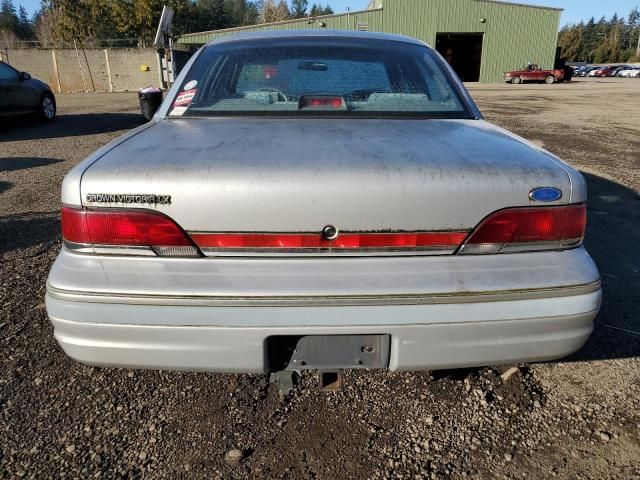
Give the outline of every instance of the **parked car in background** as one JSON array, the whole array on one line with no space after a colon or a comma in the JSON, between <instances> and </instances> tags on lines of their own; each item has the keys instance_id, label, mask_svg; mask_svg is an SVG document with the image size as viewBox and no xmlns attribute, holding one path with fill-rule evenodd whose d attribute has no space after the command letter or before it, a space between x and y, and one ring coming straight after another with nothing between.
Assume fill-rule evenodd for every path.
<instances>
[{"instance_id":1,"label":"parked car in background","mask_svg":"<svg viewBox=\"0 0 640 480\"><path fill-rule=\"evenodd\" d=\"M600 68L598 67L591 66L589 67L585 67L579 71L577 76L580 77L587 77L592 71L597 70Z\"/></svg>"},{"instance_id":2,"label":"parked car in background","mask_svg":"<svg viewBox=\"0 0 640 480\"><path fill-rule=\"evenodd\" d=\"M58 342L69 356L93 365L233 372L272 372L287 369L387 368L393 370L442 369L556 359L578 350L590 336L602 297L598 270L583 245L586 222L586 182L580 173L550 152L484 120L474 101L448 64L424 42L396 35L332 30L293 30L241 34L218 38L198 51L184 68L152 120L99 150L69 172L62 183L62 249L47 279L46 307Z\"/></svg>"},{"instance_id":3,"label":"parked car in background","mask_svg":"<svg viewBox=\"0 0 640 480\"><path fill-rule=\"evenodd\" d=\"M543 82L548 84L552 84L557 81L562 81L565 77L565 69L545 70L535 64L530 64L521 69L505 72L504 77L504 82L515 84L520 84L526 82Z\"/></svg>"},{"instance_id":4,"label":"parked car in background","mask_svg":"<svg viewBox=\"0 0 640 480\"><path fill-rule=\"evenodd\" d=\"M573 72L572 73L573 77L577 77L581 75L579 74L588 67L584 66L574 66L576 67L571 67L573 68Z\"/></svg>"},{"instance_id":5,"label":"parked car in background","mask_svg":"<svg viewBox=\"0 0 640 480\"><path fill-rule=\"evenodd\" d=\"M607 77L611 75L619 66L617 65L613 65L615 66L605 66L595 72L597 72L595 76L600 77Z\"/></svg>"},{"instance_id":6,"label":"parked car in background","mask_svg":"<svg viewBox=\"0 0 640 480\"><path fill-rule=\"evenodd\" d=\"M640 76L640 66L629 66L629 67L618 72L618 77L629 78L636 78Z\"/></svg>"},{"instance_id":7,"label":"parked car in background","mask_svg":"<svg viewBox=\"0 0 640 480\"><path fill-rule=\"evenodd\" d=\"M4 62L0 62L0 116L4 117L27 114L35 114L40 119L46 121L54 121L56 114L56 102L55 97L49 86L43 82L33 78L27 72L21 72Z\"/></svg>"},{"instance_id":8,"label":"parked car in background","mask_svg":"<svg viewBox=\"0 0 640 480\"><path fill-rule=\"evenodd\" d=\"M623 66L618 66L610 71L608 75L610 77L617 77L619 73L625 70L634 68L628 65L621 65Z\"/></svg>"}]
</instances>

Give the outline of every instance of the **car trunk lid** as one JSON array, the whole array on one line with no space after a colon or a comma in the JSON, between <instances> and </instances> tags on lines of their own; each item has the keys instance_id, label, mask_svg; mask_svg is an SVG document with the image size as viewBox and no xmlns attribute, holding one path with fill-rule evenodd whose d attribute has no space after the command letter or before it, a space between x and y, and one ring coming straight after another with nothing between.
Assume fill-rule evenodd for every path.
<instances>
[{"instance_id":1,"label":"car trunk lid","mask_svg":"<svg viewBox=\"0 0 640 480\"><path fill-rule=\"evenodd\" d=\"M108 152L84 172L81 184L83 204L90 207L128 207L152 209L165 213L191 234L320 234L326 226L333 226L341 232L356 234L383 234L468 232L489 214L501 208L532 205L529 191L539 187L554 187L563 191L563 198L550 205L567 203L571 193L570 177L560 163L550 155L483 121L473 120L402 120L318 118L293 119L229 118L185 118L161 121Z\"/></svg>"}]
</instances>

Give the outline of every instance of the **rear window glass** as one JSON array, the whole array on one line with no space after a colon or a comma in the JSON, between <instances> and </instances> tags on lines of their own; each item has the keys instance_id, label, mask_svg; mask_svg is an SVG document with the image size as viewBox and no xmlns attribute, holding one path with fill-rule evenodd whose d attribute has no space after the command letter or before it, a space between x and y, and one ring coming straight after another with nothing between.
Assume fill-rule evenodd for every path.
<instances>
[{"instance_id":1,"label":"rear window glass","mask_svg":"<svg viewBox=\"0 0 640 480\"><path fill-rule=\"evenodd\" d=\"M374 40L293 39L270 41L235 42L209 46L197 58L172 102L169 116L264 115L343 115L406 116L464 118L471 117L457 88L434 53L425 47L401 42Z\"/></svg>"},{"instance_id":2,"label":"rear window glass","mask_svg":"<svg viewBox=\"0 0 640 480\"><path fill-rule=\"evenodd\" d=\"M321 92L341 95L345 92L372 89L383 91L390 91L391 85L384 64L368 62L355 62L344 60L325 60L321 62L311 62L293 59L280 61L277 65L262 65L253 63L242 66L236 89L236 93L245 93L271 87L277 81L283 82L282 88L294 95L301 95L307 92Z\"/></svg>"}]
</instances>

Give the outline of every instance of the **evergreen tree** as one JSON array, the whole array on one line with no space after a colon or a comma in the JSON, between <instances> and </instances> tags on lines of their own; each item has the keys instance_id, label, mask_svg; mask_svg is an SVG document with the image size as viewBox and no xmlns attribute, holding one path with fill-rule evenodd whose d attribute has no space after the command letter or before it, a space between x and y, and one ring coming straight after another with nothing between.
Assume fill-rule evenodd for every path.
<instances>
[{"instance_id":1,"label":"evergreen tree","mask_svg":"<svg viewBox=\"0 0 640 480\"><path fill-rule=\"evenodd\" d=\"M581 29L579 25L577 26L566 26L562 28L559 35L558 44L562 52L562 57L572 61L579 60L581 47L583 41L582 37L584 29L584 24Z\"/></svg>"},{"instance_id":2,"label":"evergreen tree","mask_svg":"<svg viewBox=\"0 0 640 480\"><path fill-rule=\"evenodd\" d=\"M74 41L83 44L95 42L108 46L107 38L119 42L125 39L131 39L139 45L148 46L153 39L164 4L171 6L175 12L173 28L174 35L190 32L220 29L255 24L259 22L284 20L288 18L306 16L308 0L294 0L292 13L286 0L41 0L41 7L30 23L23 8L17 15L12 0L0 0L0 29L9 24L12 32L23 26L25 39L29 35L35 35L42 45L60 44L73 45ZM332 13L331 7L318 4L314 5L317 16Z\"/></svg>"},{"instance_id":3,"label":"evergreen tree","mask_svg":"<svg viewBox=\"0 0 640 480\"><path fill-rule=\"evenodd\" d=\"M306 0L292 0L292 11L291 13L293 18L303 18L307 15L308 1Z\"/></svg>"},{"instance_id":4,"label":"evergreen tree","mask_svg":"<svg viewBox=\"0 0 640 480\"><path fill-rule=\"evenodd\" d=\"M582 23L564 26L559 33L558 44L562 51L562 56L570 61L582 61L598 63L616 63L634 61L637 53L638 41L640 34L640 11L636 6L626 19L615 14L608 21L603 17L597 23L593 17L586 24Z\"/></svg>"},{"instance_id":5,"label":"evergreen tree","mask_svg":"<svg viewBox=\"0 0 640 480\"><path fill-rule=\"evenodd\" d=\"M328 15L332 14L334 13L333 9L327 4L324 8L320 3L316 4L314 3L311 8L310 13L311 16Z\"/></svg>"},{"instance_id":6,"label":"evergreen tree","mask_svg":"<svg viewBox=\"0 0 640 480\"><path fill-rule=\"evenodd\" d=\"M33 25L29 18L28 14L26 10L23 6L20 6L18 13L18 23L16 32L19 38L24 40L28 40L32 39L34 35L33 30Z\"/></svg>"},{"instance_id":7,"label":"evergreen tree","mask_svg":"<svg viewBox=\"0 0 640 480\"><path fill-rule=\"evenodd\" d=\"M628 43L626 46L628 50L634 51L636 53L632 55L638 58L638 61L640 61L640 10L636 6L630 13L628 17L626 28L628 35L627 39Z\"/></svg>"},{"instance_id":8,"label":"evergreen tree","mask_svg":"<svg viewBox=\"0 0 640 480\"><path fill-rule=\"evenodd\" d=\"M14 5L12 0L2 0L0 4L0 30L16 33L18 29L19 21L15 6Z\"/></svg>"},{"instance_id":9,"label":"evergreen tree","mask_svg":"<svg viewBox=\"0 0 640 480\"><path fill-rule=\"evenodd\" d=\"M230 25L231 27L249 25L256 22L257 17L257 13L253 4L248 2L245 0L231 0L231 12Z\"/></svg>"}]
</instances>

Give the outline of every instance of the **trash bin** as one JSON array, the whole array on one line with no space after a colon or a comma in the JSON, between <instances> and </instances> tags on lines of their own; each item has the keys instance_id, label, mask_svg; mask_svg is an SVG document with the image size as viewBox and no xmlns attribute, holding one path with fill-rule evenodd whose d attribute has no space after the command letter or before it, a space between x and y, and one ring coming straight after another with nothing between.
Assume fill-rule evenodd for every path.
<instances>
[{"instance_id":1,"label":"trash bin","mask_svg":"<svg viewBox=\"0 0 640 480\"><path fill-rule=\"evenodd\" d=\"M157 87L150 86L139 90L138 95L142 115L146 121L150 121L158 109L162 102L163 96L161 89Z\"/></svg>"}]
</instances>

